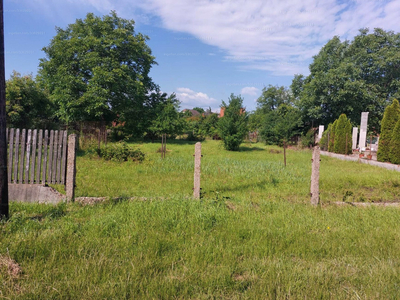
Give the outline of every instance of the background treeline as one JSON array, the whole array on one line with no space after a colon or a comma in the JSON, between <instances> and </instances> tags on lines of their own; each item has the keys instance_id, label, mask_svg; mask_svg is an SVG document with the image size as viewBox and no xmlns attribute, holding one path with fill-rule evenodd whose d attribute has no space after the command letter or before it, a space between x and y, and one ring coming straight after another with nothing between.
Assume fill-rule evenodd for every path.
<instances>
[{"instance_id":1,"label":"background treeline","mask_svg":"<svg viewBox=\"0 0 400 300\"><path fill-rule=\"evenodd\" d=\"M309 130L320 125L326 126L345 114L352 126L359 126L362 111L369 111L369 131L380 133L383 111L393 99L399 96L400 78L400 34L376 28L371 34L368 29L363 29L350 41L341 41L339 37L332 38L313 59L308 76L296 74L290 87L266 85L257 101L257 109L252 112L246 112L240 95L231 95L228 103L222 103L220 107L228 107L235 98L241 103L241 109L230 115L231 123L227 124L210 110L205 111L198 107L200 115L195 117L180 111L180 102L176 95L163 93L149 75L150 69L157 62L146 42L149 37L135 32L133 20L122 19L112 12L107 16L98 17L90 13L83 19L79 19L65 29L59 28L48 46L44 47L45 58L40 60L38 75L34 79L32 75L22 76L14 71L7 83L7 122L10 127L39 128L65 128L79 130L79 123L96 122L106 125L116 139L135 137L154 139L165 133L172 137L184 134L187 139L201 140L207 137L223 138L226 147L226 137L230 135L240 136L254 130L261 139L270 144L281 144L301 135L304 146L312 143L313 133ZM229 143L235 148L236 142Z\"/></svg>"},{"instance_id":2,"label":"background treeline","mask_svg":"<svg viewBox=\"0 0 400 300\"><path fill-rule=\"evenodd\" d=\"M370 112L368 123L369 131L379 135L381 128L381 122L385 108L391 103L393 99L399 97L400 77L400 34L376 28L371 34L368 29L361 29L358 35L351 41L342 41L336 36L327 43L314 58L309 67L310 73L307 77L300 74L295 75L289 88L281 86L268 86L263 89L262 94L257 101L257 108L250 118L250 130L258 130L267 143L275 143L302 134L304 143L308 144L312 135L307 133L311 128L331 124L344 113L350 121L352 126L359 126L361 119L361 113L365 111Z\"/></svg>"}]
</instances>

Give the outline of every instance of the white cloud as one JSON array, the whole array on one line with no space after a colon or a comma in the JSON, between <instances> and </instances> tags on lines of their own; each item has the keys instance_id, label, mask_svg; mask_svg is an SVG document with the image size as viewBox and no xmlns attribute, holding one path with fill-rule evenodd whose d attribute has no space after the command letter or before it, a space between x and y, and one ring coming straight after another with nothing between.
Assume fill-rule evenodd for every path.
<instances>
[{"instance_id":1,"label":"white cloud","mask_svg":"<svg viewBox=\"0 0 400 300\"><path fill-rule=\"evenodd\" d=\"M219 102L215 99L202 92L196 92L188 88L177 88L176 90L176 94L177 98L181 101L181 108L186 109L184 108L188 108L190 109L196 107L201 107L205 109L209 107L211 107L213 111L219 110L218 106Z\"/></svg>"},{"instance_id":2,"label":"white cloud","mask_svg":"<svg viewBox=\"0 0 400 300\"><path fill-rule=\"evenodd\" d=\"M328 40L335 35L339 35L343 38L351 38L358 33L358 29L364 27L381 27L387 30L400 30L400 23L396 22L398 13L400 9L400 1L353 0L349 1L335 0L320 1L316 0L291 1L271 0L254 0L250 1L242 0L233 1L229 0L148 0L142 2L141 7L151 13L160 17L165 27L172 30L191 34L207 44L216 46L225 51L227 60L244 62L247 68L266 70L275 75L292 75L296 73L307 73L310 60Z\"/></svg>"},{"instance_id":3,"label":"white cloud","mask_svg":"<svg viewBox=\"0 0 400 300\"><path fill-rule=\"evenodd\" d=\"M400 22L398 22L398 13L400 9L400 1L396 0L379 1L373 0L352 0L348 1L338 0L305 0L301 1L261 0L150 0L135 1L127 0L79 0L57 1L39 0L35 1L21 0L28 4L54 12L60 11L60 6L64 10L64 6L86 7L90 6L106 14L113 8L124 17L136 18L139 11L151 17L158 17L165 28L175 31L190 34L207 44L217 47L226 54L226 60L244 63L246 68L266 70L275 75L292 75L296 73L307 73L309 61L329 39L336 35L349 39L358 33L358 29L365 27L371 28L380 27L386 30L400 31Z\"/></svg>"},{"instance_id":4,"label":"white cloud","mask_svg":"<svg viewBox=\"0 0 400 300\"><path fill-rule=\"evenodd\" d=\"M241 94L245 95L256 96L260 93L260 90L258 88L254 87L244 87L243 89L242 87Z\"/></svg>"}]
</instances>

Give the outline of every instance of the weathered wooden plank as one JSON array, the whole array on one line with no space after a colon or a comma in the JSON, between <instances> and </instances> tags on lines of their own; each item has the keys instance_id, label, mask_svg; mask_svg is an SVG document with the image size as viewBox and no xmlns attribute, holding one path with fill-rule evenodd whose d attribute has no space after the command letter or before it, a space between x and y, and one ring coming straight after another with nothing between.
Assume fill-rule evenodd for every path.
<instances>
[{"instance_id":1,"label":"weathered wooden plank","mask_svg":"<svg viewBox=\"0 0 400 300\"><path fill-rule=\"evenodd\" d=\"M36 159L37 140L37 129L34 129L32 132L32 150L31 161L30 174L30 178L29 183L32 184L35 182L35 177Z\"/></svg>"},{"instance_id":2,"label":"weathered wooden plank","mask_svg":"<svg viewBox=\"0 0 400 300\"><path fill-rule=\"evenodd\" d=\"M55 130L51 130L50 133L49 150L49 152L47 162L48 167L47 182L50 183L51 183L52 173L52 165L53 149L54 131Z\"/></svg>"},{"instance_id":3,"label":"weathered wooden plank","mask_svg":"<svg viewBox=\"0 0 400 300\"><path fill-rule=\"evenodd\" d=\"M45 185L46 183L46 175L47 167L48 149L48 130L45 130L44 136L43 147L43 154L42 175L42 184Z\"/></svg>"},{"instance_id":4,"label":"weathered wooden plank","mask_svg":"<svg viewBox=\"0 0 400 300\"><path fill-rule=\"evenodd\" d=\"M26 154L25 171L24 183L28 184L29 182L29 175L30 159L31 153L32 135L32 131L30 128L27 133L27 134Z\"/></svg>"},{"instance_id":5,"label":"weathered wooden plank","mask_svg":"<svg viewBox=\"0 0 400 300\"><path fill-rule=\"evenodd\" d=\"M40 182L40 176L42 156L42 152L43 148L42 146L43 142L43 131L44 130L40 129L38 135L38 155L37 159L36 176L36 183L39 184Z\"/></svg>"},{"instance_id":6,"label":"weathered wooden plank","mask_svg":"<svg viewBox=\"0 0 400 300\"><path fill-rule=\"evenodd\" d=\"M10 129L9 146L9 152L8 169L8 182L11 183L12 181L12 172L13 160L14 142L14 128L12 128Z\"/></svg>"},{"instance_id":7,"label":"weathered wooden plank","mask_svg":"<svg viewBox=\"0 0 400 300\"><path fill-rule=\"evenodd\" d=\"M66 184L66 176L65 178L66 173L67 153L67 134L68 134L67 130L65 130L63 136L63 146L62 161L61 178L61 184Z\"/></svg>"},{"instance_id":8,"label":"weathered wooden plank","mask_svg":"<svg viewBox=\"0 0 400 300\"><path fill-rule=\"evenodd\" d=\"M57 164L58 146L58 130L56 130L54 134L54 138L53 145L54 145L53 152L52 172L51 181L52 184L56 184L56 168Z\"/></svg>"},{"instance_id":9,"label":"weathered wooden plank","mask_svg":"<svg viewBox=\"0 0 400 300\"><path fill-rule=\"evenodd\" d=\"M60 131L59 134L58 145L57 162L57 169L56 180L56 184L61 184L61 169L62 149L63 135L64 131Z\"/></svg>"},{"instance_id":10,"label":"weathered wooden plank","mask_svg":"<svg viewBox=\"0 0 400 300\"><path fill-rule=\"evenodd\" d=\"M19 172L19 176L18 181L21 185L23 183L24 167L25 156L26 140L26 130L24 129L22 129L22 134L20 143L21 149L20 153Z\"/></svg>"},{"instance_id":11,"label":"weathered wooden plank","mask_svg":"<svg viewBox=\"0 0 400 300\"><path fill-rule=\"evenodd\" d=\"M13 169L14 173L13 182L16 184L18 181L18 167L19 153L20 135L20 129L16 129L15 143L14 146L15 150L14 157L14 165Z\"/></svg>"}]
</instances>

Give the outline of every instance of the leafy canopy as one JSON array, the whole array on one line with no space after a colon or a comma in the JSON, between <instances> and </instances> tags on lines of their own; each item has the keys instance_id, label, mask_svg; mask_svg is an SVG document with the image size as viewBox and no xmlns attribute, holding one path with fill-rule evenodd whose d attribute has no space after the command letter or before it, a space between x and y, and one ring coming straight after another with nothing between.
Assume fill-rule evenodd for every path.
<instances>
[{"instance_id":1,"label":"leafy canopy","mask_svg":"<svg viewBox=\"0 0 400 300\"><path fill-rule=\"evenodd\" d=\"M282 86L275 86L269 85L268 87L264 87L261 95L257 100L257 110L251 115L250 122L252 130L259 130L263 139L269 144L282 144L282 142L290 141L290 138L300 133L302 126L302 121L300 111L296 105L297 100L293 95L292 91ZM302 77L301 75L297 77L299 84L293 85L293 88L300 89Z\"/></svg>"},{"instance_id":2,"label":"leafy canopy","mask_svg":"<svg viewBox=\"0 0 400 300\"><path fill-rule=\"evenodd\" d=\"M366 111L370 112L369 117L370 128L375 131L379 131L381 119L385 108L392 98L399 95L400 81L400 54L398 50L400 46L400 34L376 28L371 34L367 29L362 29L353 41L342 41L337 37L332 38L320 51L315 57L310 66L310 75L306 77L300 90L300 105L305 123L328 124L339 118L342 113L346 114L355 124L359 124L361 120L361 112ZM298 92L299 78L295 78L294 86Z\"/></svg>"},{"instance_id":3,"label":"leafy canopy","mask_svg":"<svg viewBox=\"0 0 400 300\"><path fill-rule=\"evenodd\" d=\"M165 134L172 136L182 133L184 126L185 121L184 120L179 112L179 105L180 103L175 94L171 94L168 98L157 106L155 110L156 117L151 124L148 129L148 133L158 136Z\"/></svg>"},{"instance_id":4,"label":"leafy canopy","mask_svg":"<svg viewBox=\"0 0 400 300\"><path fill-rule=\"evenodd\" d=\"M54 118L54 105L49 99L48 93L44 90L40 88L31 75L21 76L22 75L14 70L8 81L6 81L6 106L7 124L9 127L22 128L39 128L44 129L49 128L52 126Z\"/></svg>"},{"instance_id":5,"label":"leafy canopy","mask_svg":"<svg viewBox=\"0 0 400 300\"><path fill-rule=\"evenodd\" d=\"M149 38L139 33L135 34L134 21L119 18L114 11L109 14L103 17L98 17L91 13L87 14L85 20L77 19L75 23L68 25L66 29L56 28L57 33L48 46L43 48L47 57L40 60L39 72L41 83L48 88L52 99L58 106L57 115L65 122L111 120L118 116L128 122L132 122L145 111L146 95L156 87L149 76L150 68L155 62L150 49L146 42Z\"/></svg>"}]
</instances>

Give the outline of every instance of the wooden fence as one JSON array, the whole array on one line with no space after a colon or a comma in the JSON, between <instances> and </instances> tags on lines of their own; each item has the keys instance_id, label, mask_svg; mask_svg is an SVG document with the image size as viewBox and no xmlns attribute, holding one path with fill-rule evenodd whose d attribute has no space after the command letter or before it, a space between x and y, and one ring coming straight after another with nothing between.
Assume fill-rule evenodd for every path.
<instances>
[{"instance_id":1,"label":"wooden fence","mask_svg":"<svg viewBox=\"0 0 400 300\"><path fill-rule=\"evenodd\" d=\"M49 130L35 130L17 129L12 128L7 130L8 156L8 182L22 184L61 184L65 185L66 181L67 149L67 131Z\"/></svg>"}]
</instances>

